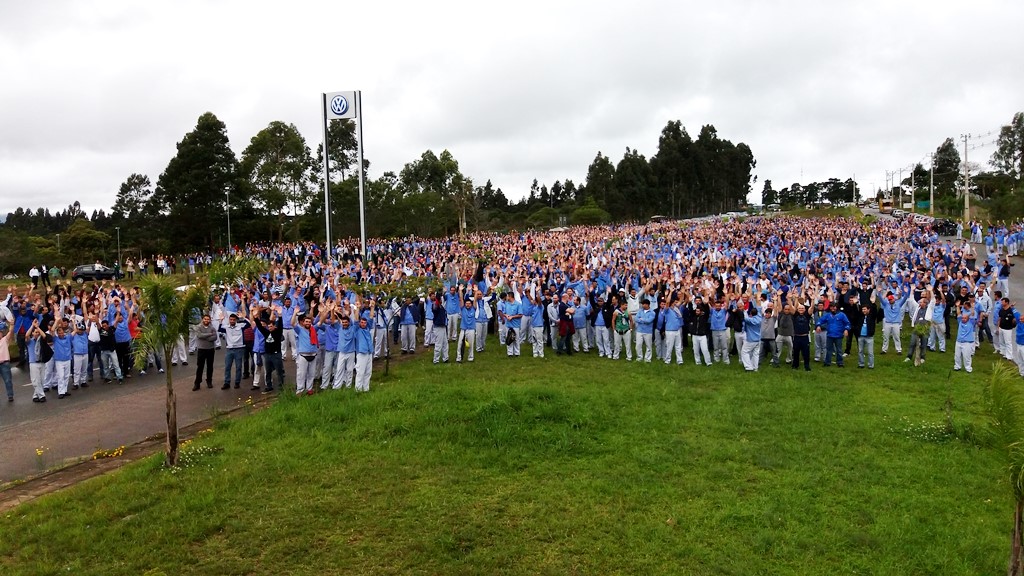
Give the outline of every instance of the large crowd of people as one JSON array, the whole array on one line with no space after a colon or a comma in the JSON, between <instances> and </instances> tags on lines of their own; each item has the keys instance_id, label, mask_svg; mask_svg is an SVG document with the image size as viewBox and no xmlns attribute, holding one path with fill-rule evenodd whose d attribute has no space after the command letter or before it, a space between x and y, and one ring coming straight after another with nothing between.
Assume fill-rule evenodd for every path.
<instances>
[{"instance_id":1,"label":"large crowd of people","mask_svg":"<svg viewBox=\"0 0 1024 576\"><path fill-rule=\"evenodd\" d=\"M455 363L471 362L494 346L515 362L527 345L533 358L594 352L608 361L689 363L704 369L736 359L745 371L761 371L764 365L811 370L812 360L824 367L875 367L875 341L881 339L880 354L905 354L904 361L919 366L930 352L945 353L952 342L954 370L972 372L975 352L986 340L1024 374L1024 324L1011 298L1009 280L1017 253L1024 244L1024 223L965 224L972 241L942 238L926 226L888 218L867 224L849 218L811 219L778 216L571 228L565 231L483 234L433 239L370 240L364 262L354 241L340 242L329 251L314 242L249 244L238 251L265 262L264 273L254 280L216 289L205 310L194 311L189 338L179 341L172 352L172 365L195 363L194 391L214 387L213 363L218 350L224 349L223 389L240 388L242 382L268 393L287 386L297 394L348 387L368 391L374 360L393 352L409 355L431 347L434 364L450 363L453 342ZM13 401L8 342L13 339L33 386L33 401L44 403L52 390L59 400L99 379L119 383L133 377L135 342L147 321L137 290L125 281L96 282L80 286L34 283L0 293L0 374ZM170 273L184 264L193 273L227 255L195 254L177 258L159 255L124 263L127 273ZM140 364L163 373L160 353Z\"/></svg>"}]
</instances>

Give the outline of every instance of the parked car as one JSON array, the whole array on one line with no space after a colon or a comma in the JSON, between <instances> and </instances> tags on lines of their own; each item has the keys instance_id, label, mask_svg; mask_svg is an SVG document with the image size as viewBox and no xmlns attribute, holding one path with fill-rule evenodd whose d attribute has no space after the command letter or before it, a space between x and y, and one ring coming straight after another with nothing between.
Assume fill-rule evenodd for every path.
<instances>
[{"instance_id":1,"label":"parked car","mask_svg":"<svg viewBox=\"0 0 1024 576\"><path fill-rule=\"evenodd\" d=\"M105 280L112 279L119 279L124 276L122 272L117 272L113 269L99 264L78 265L73 271L71 277L74 282L81 284L87 281Z\"/></svg>"}]
</instances>

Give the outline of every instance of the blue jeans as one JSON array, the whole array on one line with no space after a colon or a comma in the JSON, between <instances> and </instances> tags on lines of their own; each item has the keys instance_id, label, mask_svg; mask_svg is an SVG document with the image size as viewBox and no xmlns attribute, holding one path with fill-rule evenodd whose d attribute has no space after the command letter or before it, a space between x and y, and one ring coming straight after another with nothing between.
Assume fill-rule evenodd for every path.
<instances>
[{"instance_id":1,"label":"blue jeans","mask_svg":"<svg viewBox=\"0 0 1024 576\"><path fill-rule=\"evenodd\" d=\"M9 361L0 363L0 378L3 379L8 398L13 398L13 385L11 368L11 364Z\"/></svg>"},{"instance_id":2,"label":"blue jeans","mask_svg":"<svg viewBox=\"0 0 1024 576\"><path fill-rule=\"evenodd\" d=\"M826 352L823 365L828 366L831 364L833 352L836 354L836 362L838 366L843 367L843 353L842 348L843 338L842 336L836 337L827 336L826 341Z\"/></svg>"},{"instance_id":3,"label":"blue jeans","mask_svg":"<svg viewBox=\"0 0 1024 576\"><path fill-rule=\"evenodd\" d=\"M228 348L225 355L224 386L229 386L231 379L231 371L233 365L235 368L234 382L236 386L240 385L242 374L242 370L245 347L239 348Z\"/></svg>"}]
</instances>

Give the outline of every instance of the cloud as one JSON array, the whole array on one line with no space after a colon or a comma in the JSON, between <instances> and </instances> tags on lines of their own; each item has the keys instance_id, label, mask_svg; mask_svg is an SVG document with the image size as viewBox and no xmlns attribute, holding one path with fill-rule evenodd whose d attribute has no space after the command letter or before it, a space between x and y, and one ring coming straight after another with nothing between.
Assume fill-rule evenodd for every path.
<instances>
[{"instance_id":1,"label":"cloud","mask_svg":"<svg viewBox=\"0 0 1024 576\"><path fill-rule=\"evenodd\" d=\"M548 184L569 178L580 184L599 149L617 163L627 146L653 157L661 128L678 118L694 137L704 124L714 124L722 138L747 143L754 152L759 180L772 179L777 186L856 174L863 186L884 180L884 172L922 160L948 136L997 129L1021 109L1024 61L1015 25L1024 15L1024 5L1009 2L843 3L731 1L709 5L692 3L522 2L503 6L477 2L349 4L313 1L289 3L192 0L148 3L69 0L6 5L0 27L0 127L0 213L22 206L60 209L78 199L87 210L111 207L118 185L133 172L147 173L154 182L200 114L211 110L226 123L233 148L240 154L252 136L274 119L296 124L313 150L322 139L319 92L363 89L366 149L374 174L399 170L427 149L452 151L464 172L480 184L489 179L514 199L526 194L534 178ZM971 155L985 159L992 151L982 148Z\"/></svg>"}]
</instances>

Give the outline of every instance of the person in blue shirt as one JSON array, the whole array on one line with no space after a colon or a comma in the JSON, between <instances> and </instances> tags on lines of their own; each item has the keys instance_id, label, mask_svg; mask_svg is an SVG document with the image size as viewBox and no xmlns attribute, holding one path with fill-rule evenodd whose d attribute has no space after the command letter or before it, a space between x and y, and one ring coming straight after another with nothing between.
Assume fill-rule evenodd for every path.
<instances>
[{"instance_id":1,"label":"person in blue shirt","mask_svg":"<svg viewBox=\"0 0 1024 576\"><path fill-rule=\"evenodd\" d=\"M904 314L904 306L910 295L910 285L908 284L903 287L898 300L892 291L889 291L880 304L884 316L881 354L887 354L890 339L894 340L895 349L898 354L902 354L902 346L900 338L900 331Z\"/></svg>"},{"instance_id":2,"label":"person in blue shirt","mask_svg":"<svg viewBox=\"0 0 1024 576\"><path fill-rule=\"evenodd\" d=\"M296 362L296 395L306 394L311 396L314 392L313 386L316 375L315 365L319 346L312 318L304 315L300 318L297 308L293 313L292 321L293 331L296 336L296 348L298 355Z\"/></svg>"},{"instance_id":3,"label":"person in blue shirt","mask_svg":"<svg viewBox=\"0 0 1024 576\"><path fill-rule=\"evenodd\" d=\"M87 376L87 361L89 349L88 333L84 321L74 322L72 334L72 350L74 366L74 372L72 388L76 390L80 387L88 387Z\"/></svg>"},{"instance_id":4,"label":"person in blue shirt","mask_svg":"<svg viewBox=\"0 0 1024 576\"><path fill-rule=\"evenodd\" d=\"M38 319L33 319L26 332L26 348L30 374L30 379L34 389L32 401L39 403L46 402L44 386L45 368L46 364L49 359L45 357L44 348L52 355L52 350L46 342L46 336L40 327Z\"/></svg>"},{"instance_id":5,"label":"person in blue shirt","mask_svg":"<svg viewBox=\"0 0 1024 576\"><path fill-rule=\"evenodd\" d=\"M651 309L651 301L645 296L641 301L641 309L638 311L634 320L636 327L636 352L637 360L650 363L652 360L653 349L652 351L654 323L657 314Z\"/></svg>"},{"instance_id":6,"label":"person in blue shirt","mask_svg":"<svg viewBox=\"0 0 1024 576\"><path fill-rule=\"evenodd\" d=\"M461 308L459 312L461 327L458 338L456 354L456 363L462 363L463 351L466 350L467 358L467 362L473 362L476 343L476 319L477 309L471 296L467 296L464 300Z\"/></svg>"},{"instance_id":7,"label":"person in blue shirt","mask_svg":"<svg viewBox=\"0 0 1024 576\"><path fill-rule=\"evenodd\" d=\"M356 330L351 317L346 310L334 310L335 314L339 320L337 330L337 339L335 343L335 349L337 353L337 358L335 372L333 379L335 389L348 388L352 386L356 360L356 344L355 340Z\"/></svg>"},{"instance_id":8,"label":"person in blue shirt","mask_svg":"<svg viewBox=\"0 0 1024 576\"><path fill-rule=\"evenodd\" d=\"M543 358L545 343L544 331L546 323L545 320L545 309L539 288L534 292L534 296L529 297L531 305L529 310L530 314L530 331L533 357L538 358Z\"/></svg>"},{"instance_id":9,"label":"person in blue shirt","mask_svg":"<svg viewBox=\"0 0 1024 576\"><path fill-rule=\"evenodd\" d=\"M750 302L743 320L744 324L744 341L741 353L741 361L744 366L745 371L757 371L759 367L761 344L761 330L763 321L763 317L759 314L759 310L754 299L750 299Z\"/></svg>"},{"instance_id":10,"label":"person in blue shirt","mask_svg":"<svg viewBox=\"0 0 1024 576\"><path fill-rule=\"evenodd\" d=\"M667 306L662 316L665 335L665 356L664 360L665 364L670 364L674 352L678 366L684 363L682 352L681 337L681 330L684 320L681 308L681 301L677 293L673 293Z\"/></svg>"},{"instance_id":11,"label":"person in blue shirt","mask_svg":"<svg viewBox=\"0 0 1024 576\"><path fill-rule=\"evenodd\" d=\"M411 354L415 353L416 345L416 329L420 319L420 316L418 303L414 302L412 296L407 296L399 311L399 323L401 335L401 346L402 354Z\"/></svg>"},{"instance_id":12,"label":"person in blue shirt","mask_svg":"<svg viewBox=\"0 0 1024 576\"><path fill-rule=\"evenodd\" d=\"M972 360L975 349L975 333L979 320L979 316L976 308L968 302L958 304L957 329L954 357L954 370L959 371L963 368L969 373L973 371Z\"/></svg>"},{"instance_id":13,"label":"person in blue shirt","mask_svg":"<svg viewBox=\"0 0 1024 576\"><path fill-rule=\"evenodd\" d=\"M590 312L590 307L589 303L579 296L576 296L573 315L573 323L574 327L573 342L574 351L578 352L582 349L583 353L589 353L590 347L589 340L587 336L587 330L589 323L588 319Z\"/></svg>"},{"instance_id":14,"label":"person in blue shirt","mask_svg":"<svg viewBox=\"0 0 1024 576\"><path fill-rule=\"evenodd\" d=\"M827 367L831 364L832 356L835 352L837 367L843 367L843 352L841 348L843 339L847 336L851 327L849 320L845 314L838 310L837 302L831 302L829 309L817 322L816 330L820 332L824 331L826 335L826 351L823 366Z\"/></svg>"},{"instance_id":15,"label":"person in blue shirt","mask_svg":"<svg viewBox=\"0 0 1024 576\"><path fill-rule=\"evenodd\" d=\"M321 383L320 390L339 387L334 378L338 365L338 342L340 322L338 318L339 308L337 301L332 301L323 306L317 325L318 333L318 339L323 348L322 355Z\"/></svg>"},{"instance_id":16,"label":"person in blue shirt","mask_svg":"<svg viewBox=\"0 0 1024 576\"><path fill-rule=\"evenodd\" d=\"M489 303L482 292L478 290L474 296L475 300L476 318L476 352L483 352L485 347L489 321L490 321L492 313Z\"/></svg>"},{"instance_id":17,"label":"person in blue shirt","mask_svg":"<svg viewBox=\"0 0 1024 576\"><path fill-rule=\"evenodd\" d=\"M506 334L506 339L507 353L509 357L516 357L520 356L520 344L521 340L519 336L521 329L523 315L521 311L521 304L515 300L515 295L511 292L506 295L506 303L503 314L507 331L513 334Z\"/></svg>"},{"instance_id":18,"label":"person in blue shirt","mask_svg":"<svg viewBox=\"0 0 1024 576\"><path fill-rule=\"evenodd\" d=\"M297 359L298 353L296 346L296 336L295 327L292 323L292 319L296 317L296 312L299 311L299 306L295 305L290 297L285 297L283 301L283 305L278 313L283 325L283 340L281 343L281 350L282 358L286 360L290 352L293 361Z\"/></svg>"},{"instance_id":19,"label":"person in blue shirt","mask_svg":"<svg viewBox=\"0 0 1024 576\"><path fill-rule=\"evenodd\" d=\"M355 391L360 392L368 392L370 388L370 381L372 373L372 361L374 348L372 331L367 316L360 316L355 331L356 360L355 365ZM371 303L371 313L375 305Z\"/></svg>"},{"instance_id":20,"label":"person in blue shirt","mask_svg":"<svg viewBox=\"0 0 1024 576\"><path fill-rule=\"evenodd\" d=\"M1020 375L1024 378L1024 321L1022 321L1021 312L1014 308L1013 315L1016 321L1015 336L1015 348L1013 358L1018 367Z\"/></svg>"},{"instance_id":21,"label":"person in blue shirt","mask_svg":"<svg viewBox=\"0 0 1024 576\"><path fill-rule=\"evenodd\" d=\"M65 330L62 322L58 321L54 323L52 335L53 358L55 366L58 399L65 399L68 395L68 386L70 378L70 366L72 358L72 337Z\"/></svg>"},{"instance_id":22,"label":"person in blue shirt","mask_svg":"<svg viewBox=\"0 0 1024 576\"><path fill-rule=\"evenodd\" d=\"M446 295L445 300L445 308L448 318L448 337L451 342L456 341L459 333L459 328L461 319L462 299L460 295L458 287L454 284L447 282L449 291Z\"/></svg>"},{"instance_id":23,"label":"person in blue shirt","mask_svg":"<svg viewBox=\"0 0 1024 576\"><path fill-rule=\"evenodd\" d=\"M730 363L729 352L730 345L728 327L726 323L728 318L729 311L722 300L715 300L714 305L710 312L710 327L712 334L713 362L721 362L727 365Z\"/></svg>"}]
</instances>

